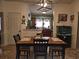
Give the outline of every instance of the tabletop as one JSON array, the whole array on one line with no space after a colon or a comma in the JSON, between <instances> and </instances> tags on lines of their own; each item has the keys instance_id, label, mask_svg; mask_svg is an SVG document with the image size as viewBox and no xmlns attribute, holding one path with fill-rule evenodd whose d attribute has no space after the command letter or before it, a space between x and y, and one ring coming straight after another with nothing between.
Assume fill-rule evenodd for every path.
<instances>
[{"instance_id":1,"label":"tabletop","mask_svg":"<svg viewBox=\"0 0 79 59\"><path fill-rule=\"evenodd\" d=\"M48 44L50 45L54 44L59 45L61 44L62 45L66 44L64 41L58 38L51 37L47 38L49 37L42 37L43 40L44 39L48 40ZM18 44L22 44L33 45L34 44L33 39L39 39L40 41L41 38L24 38L22 39L16 43Z\"/></svg>"}]
</instances>

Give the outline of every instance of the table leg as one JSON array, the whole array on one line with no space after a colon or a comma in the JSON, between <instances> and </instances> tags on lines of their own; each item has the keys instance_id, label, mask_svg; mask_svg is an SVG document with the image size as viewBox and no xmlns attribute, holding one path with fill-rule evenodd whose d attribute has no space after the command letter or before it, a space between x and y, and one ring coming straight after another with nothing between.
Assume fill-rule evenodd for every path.
<instances>
[{"instance_id":1,"label":"table leg","mask_svg":"<svg viewBox=\"0 0 79 59\"><path fill-rule=\"evenodd\" d=\"M18 44L17 46L16 44L16 59L19 59L20 58L19 54L20 56L19 48Z\"/></svg>"},{"instance_id":2,"label":"table leg","mask_svg":"<svg viewBox=\"0 0 79 59\"><path fill-rule=\"evenodd\" d=\"M65 48L62 48L62 59L65 59Z\"/></svg>"}]
</instances>

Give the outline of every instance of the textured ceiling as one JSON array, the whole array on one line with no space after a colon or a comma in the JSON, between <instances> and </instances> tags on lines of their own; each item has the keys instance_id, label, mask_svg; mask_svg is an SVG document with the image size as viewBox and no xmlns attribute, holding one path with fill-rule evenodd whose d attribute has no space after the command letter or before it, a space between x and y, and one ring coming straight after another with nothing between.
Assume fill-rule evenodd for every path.
<instances>
[{"instance_id":1,"label":"textured ceiling","mask_svg":"<svg viewBox=\"0 0 79 59\"><path fill-rule=\"evenodd\" d=\"M30 9L32 13L41 14L41 12L36 9L40 8L41 7L34 4L37 4L41 1L39 0L4 0L7 1L13 1L24 2L29 3L29 4L31 8ZM59 4L64 3L70 3L74 1L72 0L47 0L52 2L52 4L56 4L61 3ZM51 14L52 12L52 10L51 10L47 12L47 14Z\"/></svg>"},{"instance_id":2,"label":"textured ceiling","mask_svg":"<svg viewBox=\"0 0 79 59\"><path fill-rule=\"evenodd\" d=\"M41 0L4 0L7 1L17 1L30 3L37 3ZM73 1L74 0L48 0L51 1L54 3L69 3Z\"/></svg>"}]
</instances>

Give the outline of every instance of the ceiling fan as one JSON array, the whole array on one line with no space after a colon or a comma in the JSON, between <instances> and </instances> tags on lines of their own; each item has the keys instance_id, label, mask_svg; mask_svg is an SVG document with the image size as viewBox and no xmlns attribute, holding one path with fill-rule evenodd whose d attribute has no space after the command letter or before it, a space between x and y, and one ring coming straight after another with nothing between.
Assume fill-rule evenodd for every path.
<instances>
[{"instance_id":1,"label":"ceiling fan","mask_svg":"<svg viewBox=\"0 0 79 59\"><path fill-rule=\"evenodd\" d=\"M43 11L46 10L44 11L52 10L52 1L46 0L40 0L40 3L38 5L41 7L36 10L40 11L38 10Z\"/></svg>"}]
</instances>

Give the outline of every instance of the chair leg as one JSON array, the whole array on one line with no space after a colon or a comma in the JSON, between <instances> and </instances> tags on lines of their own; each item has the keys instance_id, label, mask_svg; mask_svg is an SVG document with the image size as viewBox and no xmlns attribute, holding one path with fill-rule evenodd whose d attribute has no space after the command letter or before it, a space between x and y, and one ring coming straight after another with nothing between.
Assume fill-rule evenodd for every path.
<instances>
[{"instance_id":1,"label":"chair leg","mask_svg":"<svg viewBox=\"0 0 79 59\"><path fill-rule=\"evenodd\" d=\"M29 51L27 53L27 59L28 59Z\"/></svg>"},{"instance_id":2,"label":"chair leg","mask_svg":"<svg viewBox=\"0 0 79 59\"><path fill-rule=\"evenodd\" d=\"M34 55L34 59L36 59L36 55Z\"/></svg>"},{"instance_id":3,"label":"chair leg","mask_svg":"<svg viewBox=\"0 0 79 59\"><path fill-rule=\"evenodd\" d=\"M30 56L30 51L29 49L28 55Z\"/></svg>"},{"instance_id":4,"label":"chair leg","mask_svg":"<svg viewBox=\"0 0 79 59\"><path fill-rule=\"evenodd\" d=\"M53 59L53 50L52 52L52 59Z\"/></svg>"},{"instance_id":5,"label":"chair leg","mask_svg":"<svg viewBox=\"0 0 79 59\"><path fill-rule=\"evenodd\" d=\"M24 53L25 57L24 55L25 59L27 58L28 59L28 51L25 51Z\"/></svg>"},{"instance_id":6,"label":"chair leg","mask_svg":"<svg viewBox=\"0 0 79 59\"><path fill-rule=\"evenodd\" d=\"M46 54L45 59L47 59L47 55Z\"/></svg>"},{"instance_id":7,"label":"chair leg","mask_svg":"<svg viewBox=\"0 0 79 59\"><path fill-rule=\"evenodd\" d=\"M23 59L28 59L29 53L29 51L23 51L23 55L21 55L22 50L21 52L20 50L20 55L18 56L23 56L25 58ZM20 58L19 57L19 59L20 59Z\"/></svg>"},{"instance_id":8,"label":"chair leg","mask_svg":"<svg viewBox=\"0 0 79 59\"><path fill-rule=\"evenodd\" d=\"M51 49L49 49L49 57L51 54Z\"/></svg>"}]
</instances>

